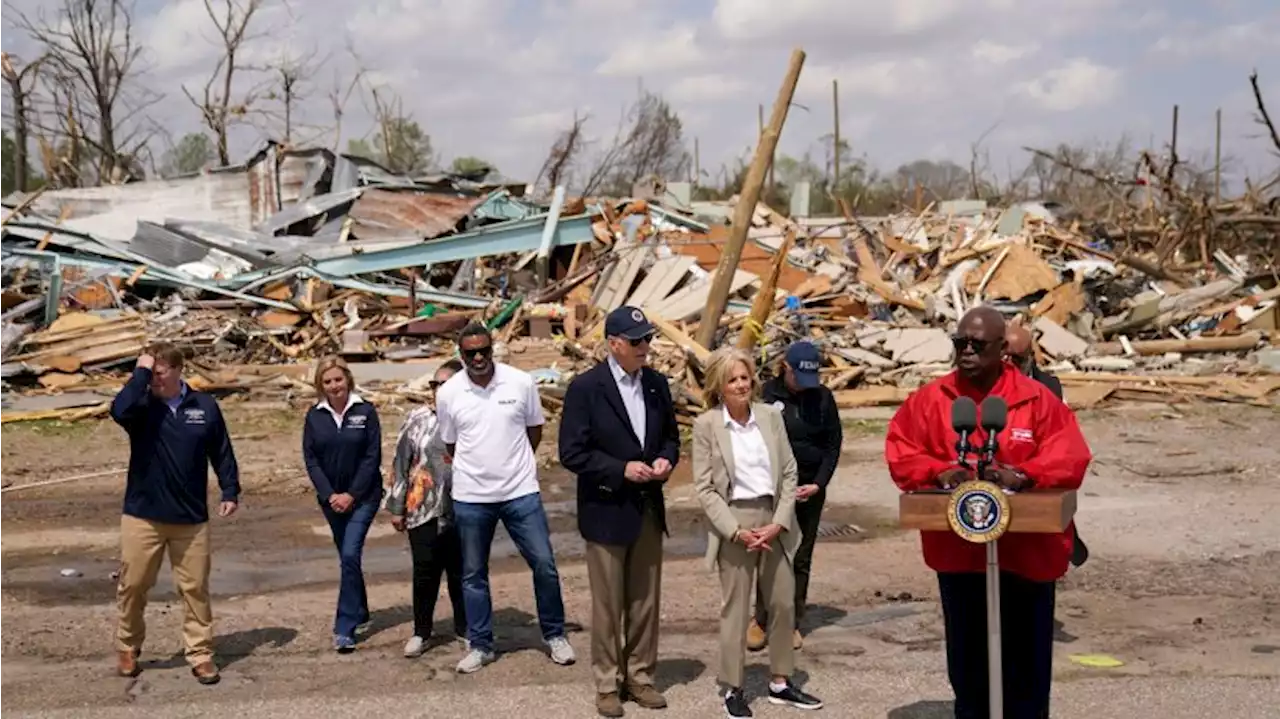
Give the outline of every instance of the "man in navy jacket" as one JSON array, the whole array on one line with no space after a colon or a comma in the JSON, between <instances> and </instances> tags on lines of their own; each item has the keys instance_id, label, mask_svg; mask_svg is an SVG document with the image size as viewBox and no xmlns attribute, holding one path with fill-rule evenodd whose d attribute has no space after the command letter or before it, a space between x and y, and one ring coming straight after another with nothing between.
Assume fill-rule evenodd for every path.
<instances>
[{"instance_id":1,"label":"man in navy jacket","mask_svg":"<svg viewBox=\"0 0 1280 719\"><path fill-rule=\"evenodd\" d=\"M210 556L207 497L209 464L213 465L222 494L218 514L227 518L237 510L240 490L238 467L221 412L214 398L189 386L181 378L184 357L173 345L158 344L139 357L133 374L111 404L111 416L129 435L130 455L121 526L121 564L117 590L120 616L117 633L118 674L135 677L140 671L137 661L145 636L144 616L148 590L154 585L166 550L185 609L183 629L185 655L195 677L202 684L216 684L220 678L213 656L212 614L209 593Z\"/></svg>"},{"instance_id":2,"label":"man in navy jacket","mask_svg":"<svg viewBox=\"0 0 1280 719\"><path fill-rule=\"evenodd\" d=\"M667 377L645 365L654 329L639 309L623 306L610 313L604 327L610 350L607 360L573 380L565 396L559 436L560 464L578 476L577 498L579 531L586 542L586 556L592 595L592 663L600 716L623 717L622 699L625 695L644 708L664 708L668 702L653 684L657 653L663 535L666 531L663 485L679 459L680 437Z\"/></svg>"}]
</instances>

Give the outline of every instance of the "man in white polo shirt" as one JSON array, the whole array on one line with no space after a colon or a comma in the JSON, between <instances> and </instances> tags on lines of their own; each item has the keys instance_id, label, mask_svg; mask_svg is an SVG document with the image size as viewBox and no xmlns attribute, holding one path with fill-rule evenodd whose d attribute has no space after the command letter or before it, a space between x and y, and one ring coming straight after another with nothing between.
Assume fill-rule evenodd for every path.
<instances>
[{"instance_id":1,"label":"man in white polo shirt","mask_svg":"<svg viewBox=\"0 0 1280 719\"><path fill-rule=\"evenodd\" d=\"M459 673L473 673L495 659L488 566L492 542L499 519L531 569L540 627L554 663L564 665L574 664L575 654L565 635L565 613L547 518L541 501L534 450L541 440L544 418L536 385L529 374L508 365L493 362L492 336L482 324L472 323L461 331L458 342L466 372L457 374L438 389L437 402L441 435L453 460L452 505L463 552L463 591L468 627L468 651L456 667Z\"/></svg>"}]
</instances>

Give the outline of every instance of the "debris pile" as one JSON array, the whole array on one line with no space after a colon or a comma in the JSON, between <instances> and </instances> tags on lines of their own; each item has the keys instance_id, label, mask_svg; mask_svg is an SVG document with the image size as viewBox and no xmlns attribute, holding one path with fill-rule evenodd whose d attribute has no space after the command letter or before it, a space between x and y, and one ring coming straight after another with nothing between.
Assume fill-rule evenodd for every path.
<instances>
[{"instance_id":1,"label":"debris pile","mask_svg":"<svg viewBox=\"0 0 1280 719\"><path fill-rule=\"evenodd\" d=\"M710 351L696 340L705 321L716 321L715 341L750 348L769 366L792 340L810 338L826 348L825 380L843 407L897 404L915 387L951 367L950 331L965 309L988 303L1033 330L1037 363L1062 377L1072 406L1087 407L1112 398L1202 399L1266 404L1279 386L1280 218L1275 204L1243 200L1159 215L1149 208L1093 219L1045 201L993 208L980 201L949 201L892 217L786 217L761 203L728 286L727 311L713 320L701 317L729 239L733 202L691 202L686 183L653 183L649 197L567 198L561 188L545 203L531 198L525 185L457 176L403 178L360 158L269 145L246 165L172 180L46 192L5 200L3 219L4 380L7 388L4 420L97 415L147 341L169 340L190 352L194 384L213 390L307 398L309 362L333 352L373 373L359 378L362 390L383 401L420 401L430 369L456 352L453 336L468 321L481 321L494 330L500 358L535 374L553 411L569 378L603 356L602 317L618 305L641 306L660 329L651 362L671 378L683 422L701 411L702 367Z\"/></svg>"}]
</instances>

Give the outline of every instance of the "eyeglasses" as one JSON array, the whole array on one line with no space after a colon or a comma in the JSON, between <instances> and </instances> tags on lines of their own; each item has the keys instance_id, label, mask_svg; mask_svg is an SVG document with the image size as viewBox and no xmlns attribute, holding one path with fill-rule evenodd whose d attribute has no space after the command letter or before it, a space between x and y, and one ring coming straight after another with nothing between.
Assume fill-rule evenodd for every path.
<instances>
[{"instance_id":1,"label":"eyeglasses","mask_svg":"<svg viewBox=\"0 0 1280 719\"><path fill-rule=\"evenodd\" d=\"M430 380L428 384L429 389L433 391L437 390L444 383L434 380Z\"/></svg>"},{"instance_id":2,"label":"eyeglasses","mask_svg":"<svg viewBox=\"0 0 1280 719\"><path fill-rule=\"evenodd\" d=\"M981 354L991 345L991 341L962 336L952 336L952 343L957 354L964 352L968 348L972 348L976 354Z\"/></svg>"},{"instance_id":3,"label":"eyeglasses","mask_svg":"<svg viewBox=\"0 0 1280 719\"><path fill-rule=\"evenodd\" d=\"M488 356L492 355L493 347L491 346L487 346L469 350L464 348L460 348L461 354L465 357Z\"/></svg>"},{"instance_id":4,"label":"eyeglasses","mask_svg":"<svg viewBox=\"0 0 1280 719\"><path fill-rule=\"evenodd\" d=\"M655 335L651 333L638 338L629 338L627 340L632 347L637 347L642 344L646 344L651 343Z\"/></svg>"}]
</instances>

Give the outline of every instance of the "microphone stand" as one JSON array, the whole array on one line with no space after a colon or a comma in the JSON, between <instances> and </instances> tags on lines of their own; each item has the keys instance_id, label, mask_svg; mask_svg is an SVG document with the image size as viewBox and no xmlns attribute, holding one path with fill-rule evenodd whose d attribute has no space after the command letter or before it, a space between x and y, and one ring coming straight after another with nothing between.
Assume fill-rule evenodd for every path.
<instances>
[{"instance_id":1,"label":"microphone stand","mask_svg":"<svg viewBox=\"0 0 1280 719\"><path fill-rule=\"evenodd\" d=\"M988 645L989 707L989 719L1003 719L1002 632L1001 623L1000 574L997 541L986 542L986 569L985 573ZM978 479L982 479L986 469L995 463L995 456L998 450L997 428L990 428L977 463ZM1003 487L996 490L1003 492Z\"/></svg>"}]
</instances>

